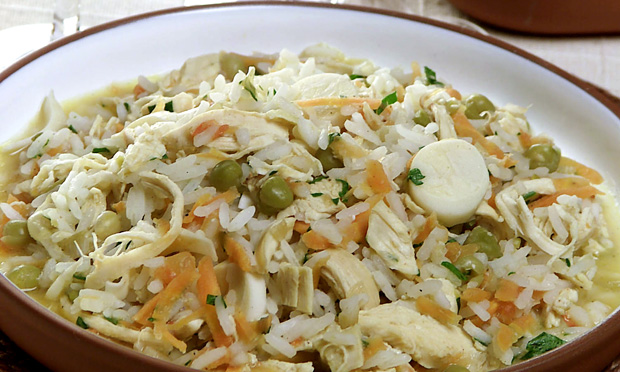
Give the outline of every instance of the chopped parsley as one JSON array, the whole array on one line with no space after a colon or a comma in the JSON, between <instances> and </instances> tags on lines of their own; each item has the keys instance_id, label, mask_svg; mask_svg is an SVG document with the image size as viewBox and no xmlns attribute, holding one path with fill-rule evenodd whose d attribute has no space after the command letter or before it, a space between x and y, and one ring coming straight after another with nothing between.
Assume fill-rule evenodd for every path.
<instances>
[{"instance_id":1,"label":"chopped parsley","mask_svg":"<svg viewBox=\"0 0 620 372\"><path fill-rule=\"evenodd\" d=\"M226 307L227 309L227 305L222 296L220 296L208 294L206 300L206 304L215 306L215 302L218 297L220 297L223 303L225 309Z\"/></svg>"},{"instance_id":2,"label":"chopped parsley","mask_svg":"<svg viewBox=\"0 0 620 372\"><path fill-rule=\"evenodd\" d=\"M437 80L436 74L433 70L426 66L424 66L424 71L426 78L428 84L431 85L444 86L444 84Z\"/></svg>"},{"instance_id":3,"label":"chopped parsley","mask_svg":"<svg viewBox=\"0 0 620 372\"><path fill-rule=\"evenodd\" d=\"M461 305L461 298L459 297L456 298L457 310L457 315L458 313L459 311L460 313Z\"/></svg>"},{"instance_id":4,"label":"chopped parsley","mask_svg":"<svg viewBox=\"0 0 620 372\"><path fill-rule=\"evenodd\" d=\"M271 171L268 175L269 176L271 176L277 174L278 171L276 170Z\"/></svg>"},{"instance_id":5,"label":"chopped parsley","mask_svg":"<svg viewBox=\"0 0 620 372\"><path fill-rule=\"evenodd\" d=\"M517 272L512 271L508 273L507 276L513 275Z\"/></svg>"},{"instance_id":6,"label":"chopped parsley","mask_svg":"<svg viewBox=\"0 0 620 372\"><path fill-rule=\"evenodd\" d=\"M170 112L174 112L173 101L169 101L165 104L164 109L164 110Z\"/></svg>"},{"instance_id":7,"label":"chopped parsley","mask_svg":"<svg viewBox=\"0 0 620 372\"><path fill-rule=\"evenodd\" d=\"M422 246L423 245L423 241L422 243L415 243L413 244L413 248L418 248Z\"/></svg>"},{"instance_id":8,"label":"chopped parsley","mask_svg":"<svg viewBox=\"0 0 620 372\"><path fill-rule=\"evenodd\" d=\"M147 321L152 322L156 321L156 319L152 317L149 317L147 320Z\"/></svg>"},{"instance_id":9,"label":"chopped parsley","mask_svg":"<svg viewBox=\"0 0 620 372\"><path fill-rule=\"evenodd\" d=\"M425 178L425 177L421 172L419 168L412 168L414 169L410 169L407 175L407 179L411 181L414 185L422 185L423 183L421 180Z\"/></svg>"},{"instance_id":10,"label":"chopped parsley","mask_svg":"<svg viewBox=\"0 0 620 372\"><path fill-rule=\"evenodd\" d=\"M322 193L320 192L317 193L311 193L311 196L314 197L319 197L325 194Z\"/></svg>"},{"instance_id":11,"label":"chopped parsley","mask_svg":"<svg viewBox=\"0 0 620 372\"><path fill-rule=\"evenodd\" d=\"M331 199L334 204L337 205L339 201L339 199L337 198L333 198Z\"/></svg>"},{"instance_id":12,"label":"chopped parsley","mask_svg":"<svg viewBox=\"0 0 620 372\"><path fill-rule=\"evenodd\" d=\"M169 159L168 155L166 154L164 154L161 159L164 160Z\"/></svg>"},{"instance_id":13,"label":"chopped parsley","mask_svg":"<svg viewBox=\"0 0 620 372\"><path fill-rule=\"evenodd\" d=\"M152 113L156 106L157 105L151 105L147 107L149 113Z\"/></svg>"},{"instance_id":14,"label":"chopped parsley","mask_svg":"<svg viewBox=\"0 0 620 372\"><path fill-rule=\"evenodd\" d=\"M240 81L239 84L250 94L254 101L258 101L256 94L256 88L249 77L246 77L246 78Z\"/></svg>"},{"instance_id":15,"label":"chopped parsley","mask_svg":"<svg viewBox=\"0 0 620 372\"><path fill-rule=\"evenodd\" d=\"M468 278L455 266L451 263L447 261L445 261L440 264L445 267L453 273L459 280L464 281Z\"/></svg>"},{"instance_id":16,"label":"chopped parsley","mask_svg":"<svg viewBox=\"0 0 620 372\"><path fill-rule=\"evenodd\" d=\"M80 327L84 329L89 329L90 327L86 324L82 318L83 317L78 316L76 322L76 324Z\"/></svg>"},{"instance_id":17,"label":"chopped parsley","mask_svg":"<svg viewBox=\"0 0 620 372\"><path fill-rule=\"evenodd\" d=\"M348 182L344 180L340 179L336 179L336 181L341 183L342 184L342 188L338 195L340 199L343 203L345 203L349 200L348 199L346 196L346 195L350 189L350 186Z\"/></svg>"},{"instance_id":18,"label":"chopped parsley","mask_svg":"<svg viewBox=\"0 0 620 372\"><path fill-rule=\"evenodd\" d=\"M73 133L77 134L79 132L72 126L74 125L69 125L68 127Z\"/></svg>"},{"instance_id":19,"label":"chopped parsley","mask_svg":"<svg viewBox=\"0 0 620 372\"><path fill-rule=\"evenodd\" d=\"M570 269L571 265L571 262L569 258L565 258L564 260L568 268L569 267Z\"/></svg>"},{"instance_id":20,"label":"chopped parsley","mask_svg":"<svg viewBox=\"0 0 620 372\"><path fill-rule=\"evenodd\" d=\"M446 243L452 243L457 241L453 238L449 238Z\"/></svg>"},{"instance_id":21,"label":"chopped parsley","mask_svg":"<svg viewBox=\"0 0 620 372\"><path fill-rule=\"evenodd\" d=\"M118 325L119 321L117 318L112 317L108 317L104 316L104 320L105 319L111 323L115 325Z\"/></svg>"},{"instance_id":22,"label":"chopped parsley","mask_svg":"<svg viewBox=\"0 0 620 372\"><path fill-rule=\"evenodd\" d=\"M317 182L321 181L328 178L327 176L319 176L317 177L316 177L312 180L311 181L307 181L308 184L313 184Z\"/></svg>"},{"instance_id":23,"label":"chopped parsley","mask_svg":"<svg viewBox=\"0 0 620 372\"><path fill-rule=\"evenodd\" d=\"M367 340L363 339L361 340L363 348L365 348L369 346L369 342Z\"/></svg>"},{"instance_id":24,"label":"chopped parsley","mask_svg":"<svg viewBox=\"0 0 620 372\"><path fill-rule=\"evenodd\" d=\"M336 138L341 136L341 134L336 132L332 132L334 133L329 133L328 138L328 145L330 145Z\"/></svg>"},{"instance_id":25,"label":"chopped parsley","mask_svg":"<svg viewBox=\"0 0 620 372\"><path fill-rule=\"evenodd\" d=\"M310 257L309 258L309 254L307 251L304 255L304 256L302 260L302 264L304 264L308 261Z\"/></svg>"},{"instance_id":26,"label":"chopped parsley","mask_svg":"<svg viewBox=\"0 0 620 372\"><path fill-rule=\"evenodd\" d=\"M380 106L374 111L378 114L381 114L387 107L388 106L396 102L397 102L397 95L396 91L395 91L390 94L384 97L382 100Z\"/></svg>"},{"instance_id":27,"label":"chopped parsley","mask_svg":"<svg viewBox=\"0 0 620 372\"><path fill-rule=\"evenodd\" d=\"M190 359L183 365L185 366L187 366L194 360Z\"/></svg>"},{"instance_id":28,"label":"chopped parsley","mask_svg":"<svg viewBox=\"0 0 620 372\"><path fill-rule=\"evenodd\" d=\"M519 358L522 360L526 360L540 355L548 351L552 350L565 343L565 341L555 336L549 334L545 332L543 332L528 342L526 346L526 353Z\"/></svg>"},{"instance_id":29,"label":"chopped parsley","mask_svg":"<svg viewBox=\"0 0 620 372\"><path fill-rule=\"evenodd\" d=\"M365 79L367 77L365 76L356 74L353 74L349 75L349 76L351 80L361 79Z\"/></svg>"},{"instance_id":30,"label":"chopped parsley","mask_svg":"<svg viewBox=\"0 0 620 372\"><path fill-rule=\"evenodd\" d=\"M532 200L537 194L537 193L533 191L530 191L526 193L522 195L522 196L526 203L530 203Z\"/></svg>"},{"instance_id":31,"label":"chopped parsley","mask_svg":"<svg viewBox=\"0 0 620 372\"><path fill-rule=\"evenodd\" d=\"M98 148L93 148L92 153L108 153L111 151L108 148L104 147L100 147Z\"/></svg>"},{"instance_id":32,"label":"chopped parsley","mask_svg":"<svg viewBox=\"0 0 620 372\"><path fill-rule=\"evenodd\" d=\"M79 273L75 273L74 275L73 273L73 278L77 279L78 280L86 280L86 278L83 274Z\"/></svg>"},{"instance_id":33,"label":"chopped parsley","mask_svg":"<svg viewBox=\"0 0 620 372\"><path fill-rule=\"evenodd\" d=\"M124 102L123 104L127 112L131 112L131 107L129 103L128 102Z\"/></svg>"}]
</instances>

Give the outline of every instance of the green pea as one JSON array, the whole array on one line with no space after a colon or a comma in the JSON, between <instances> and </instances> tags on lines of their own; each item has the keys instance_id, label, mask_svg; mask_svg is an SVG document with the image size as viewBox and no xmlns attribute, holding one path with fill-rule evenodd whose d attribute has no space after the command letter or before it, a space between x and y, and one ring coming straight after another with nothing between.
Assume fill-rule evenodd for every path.
<instances>
[{"instance_id":1,"label":"green pea","mask_svg":"<svg viewBox=\"0 0 620 372\"><path fill-rule=\"evenodd\" d=\"M28 232L27 221L23 220L9 220L5 225L3 229L3 234L2 241L7 244L11 246L18 247L23 246L27 244L32 240Z\"/></svg>"},{"instance_id":2,"label":"green pea","mask_svg":"<svg viewBox=\"0 0 620 372\"><path fill-rule=\"evenodd\" d=\"M444 369L443 372L469 372L469 369L465 367L453 364Z\"/></svg>"},{"instance_id":3,"label":"green pea","mask_svg":"<svg viewBox=\"0 0 620 372\"><path fill-rule=\"evenodd\" d=\"M104 239L113 234L120 232L122 228L121 223L121 217L113 211L105 211L97 217L95 223L94 230L97 235L100 239Z\"/></svg>"},{"instance_id":4,"label":"green pea","mask_svg":"<svg viewBox=\"0 0 620 372\"><path fill-rule=\"evenodd\" d=\"M259 201L266 207L272 208L276 210L281 210L292 204L294 196L292 191L284 179L279 176L270 176L265 182L260 189L259 194Z\"/></svg>"},{"instance_id":5,"label":"green pea","mask_svg":"<svg viewBox=\"0 0 620 372\"><path fill-rule=\"evenodd\" d=\"M485 96L480 94L473 94L465 98L464 103L466 108L465 113L466 117L470 119L484 119L484 112L495 113L495 107L491 101Z\"/></svg>"},{"instance_id":6,"label":"green pea","mask_svg":"<svg viewBox=\"0 0 620 372\"><path fill-rule=\"evenodd\" d=\"M465 244L477 244L479 248L478 251L486 254L489 259L495 259L501 257L502 255L501 249L497 240L488 230L480 226L476 226L472 231L465 241Z\"/></svg>"},{"instance_id":7,"label":"green pea","mask_svg":"<svg viewBox=\"0 0 620 372\"><path fill-rule=\"evenodd\" d=\"M469 272L473 272L479 275L480 274L484 273L486 269L483 263L479 259L472 255L463 256L459 257L455 263L455 266L461 271L466 273Z\"/></svg>"},{"instance_id":8,"label":"green pea","mask_svg":"<svg viewBox=\"0 0 620 372\"><path fill-rule=\"evenodd\" d=\"M536 144L533 145L525 151L524 156L530 159L530 169L535 169L541 167L545 167L549 169L549 172L554 172L558 169L559 163L561 159L561 151L557 148L550 144Z\"/></svg>"},{"instance_id":9,"label":"green pea","mask_svg":"<svg viewBox=\"0 0 620 372\"><path fill-rule=\"evenodd\" d=\"M447 110L450 115L452 115L457 112L461 105L460 101L455 98L451 97L453 98L448 99L445 104Z\"/></svg>"},{"instance_id":10,"label":"green pea","mask_svg":"<svg viewBox=\"0 0 620 372\"><path fill-rule=\"evenodd\" d=\"M431 119L429 115L425 110L422 109L415 111L413 119L415 123L424 126L424 127L428 125L431 121Z\"/></svg>"},{"instance_id":11,"label":"green pea","mask_svg":"<svg viewBox=\"0 0 620 372\"><path fill-rule=\"evenodd\" d=\"M38 280L41 273L41 269L33 265L29 265L21 265L15 268L7 274L7 278L12 282L18 287L25 290L37 288L38 284Z\"/></svg>"},{"instance_id":12,"label":"green pea","mask_svg":"<svg viewBox=\"0 0 620 372\"><path fill-rule=\"evenodd\" d=\"M242 167L234 160L224 160L217 164L211 171L209 178L211 185L221 192L225 191L234 186L239 186L243 177Z\"/></svg>"},{"instance_id":13,"label":"green pea","mask_svg":"<svg viewBox=\"0 0 620 372\"><path fill-rule=\"evenodd\" d=\"M247 67L248 67L240 56L232 53L221 53L219 59L220 64L220 68L223 73L224 77L228 80L233 80L234 76L240 71L247 72Z\"/></svg>"},{"instance_id":14,"label":"green pea","mask_svg":"<svg viewBox=\"0 0 620 372\"><path fill-rule=\"evenodd\" d=\"M323 171L327 171L333 168L341 168L344 166L342 161L335 156L329 147L324 150L320 149L316 152L315 156L321 163L323 167Z\"/></svg>"}]
</instances>

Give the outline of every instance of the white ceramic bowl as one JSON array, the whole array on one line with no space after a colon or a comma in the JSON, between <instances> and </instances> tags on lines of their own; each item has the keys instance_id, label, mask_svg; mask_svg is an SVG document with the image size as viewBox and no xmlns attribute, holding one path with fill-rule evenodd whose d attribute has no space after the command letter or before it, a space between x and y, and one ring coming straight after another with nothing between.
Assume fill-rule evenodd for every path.
<instances>
[{"instance_id":1,"label":"white ceramic bowl","mask_svg":"<svg viewBox=\"0 0 620 372\"><path fill-rule=\"evenodd\" d=\"M0 74L0 111L2 115L0 141L6 140L22 130L36 113L44 97L52 90L61 102L104 87L115 81L125 81L140 75L150 75L178 68L189 57L225 50L241 53L276 52L284 48L299 52L305 47L320 42L326 42L344 51L347 55L370 58L382 66L407 68L413 60L434 69L440 77L450 82L464 94L482 92L499 105L510 103L531 107L528 117L536 133L545 132L554 138L565 154L596 168L612 181L620 181L620 167L616 167L616 159L620 158L620 111L595 90L589 94L579 80L527 53L497 40L434 21L393 13L315 4L267 3L247 3L230 5L173 9L125 19L99 26L58 41L26 57ZM22 347L51 368L64 371L83 371L85 362L89 371L156 371L185 369L143 356L92 335L50 313L18 291L5 278L0 276L0 327ZM618 314L576 341L534 360L512 367L506 370L596 370L607 364L620 349L620 338L612 336L620 330Z\"/></svg>"}]
</instances>

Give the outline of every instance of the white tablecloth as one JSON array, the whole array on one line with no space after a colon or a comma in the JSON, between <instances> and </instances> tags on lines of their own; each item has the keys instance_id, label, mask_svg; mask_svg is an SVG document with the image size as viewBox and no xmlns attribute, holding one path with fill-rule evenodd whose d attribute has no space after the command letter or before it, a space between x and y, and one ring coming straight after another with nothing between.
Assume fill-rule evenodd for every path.
<instances>
[{"instance_id":1,"label":"white tablecloth","mask_svg":"<svg viewBox=\"0 0 620 372\"><path fill-rule=\"evenodd\" d=\"M603 88L620 97L620 36L556 37L541 37L510 34L479 25L457 10L446 0L332 0L338 2L395 10L468 26L490 34L539 56L583 79ZM24 45L29 42L35 45L40 45L46 41L45 37L51 30L51 26L43 27L51 24L56 4L69 4L74 0L0 0L0 68L4 66L23 52ZM211 0L80 0L79 11L79 26L83 29L114 19L151 10L187 5L218 2ZM38 24L38 39L33 35L28 39L28 29L13 27L28 24ZM30 30L36 29L31 25Z\"/></svg>"}]
</instances>

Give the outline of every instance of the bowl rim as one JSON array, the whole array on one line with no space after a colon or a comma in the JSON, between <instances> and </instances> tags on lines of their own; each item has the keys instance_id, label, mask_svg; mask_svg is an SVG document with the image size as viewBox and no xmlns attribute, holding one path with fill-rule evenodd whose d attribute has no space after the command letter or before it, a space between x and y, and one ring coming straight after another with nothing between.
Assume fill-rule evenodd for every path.
<instances>
[{"instance_id":1,"label":"bowl rim","mask_svg":"<svg viewBox=\"0 0 620 372\"><path fill-rule=\"evenodd\" d=\"M138 14L103 23L54 41L43 47L27 54L0 72L0 84L10 76L33 61L58 48L91 35L131 23L158 16L209 9L272 6L299 8L303 7L343 10L355 12L383 15L433 26L451 31L485 42L517 56L522 57L563 78L600 102L620 120L620 105L604 94L602 89L533 54L511 44L489 35L483 34L464 27L451 24L438 20L398 11L365 6L304 1L286 2L274 0L261 0L255 1L248 0L231 3L224 3L167 8ZM0 275L0 293L7 294L6 300L23 304L43 319L67 331L80 341L89 343L101 350L117 355L121 354L145 366L171 371L189 371L189 368L151 357L84 330L78 328L59 315L49 310L28 296L9 281L4 275ZM581 344L594 340L603 332L620 333L620 306L602 322L590 330L563 346L533 359L500 369L504 372L526 371L534 367L543 368L578 351Z\"/></svg>"}]
</instances>

